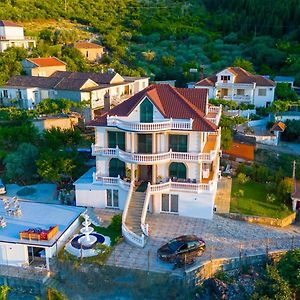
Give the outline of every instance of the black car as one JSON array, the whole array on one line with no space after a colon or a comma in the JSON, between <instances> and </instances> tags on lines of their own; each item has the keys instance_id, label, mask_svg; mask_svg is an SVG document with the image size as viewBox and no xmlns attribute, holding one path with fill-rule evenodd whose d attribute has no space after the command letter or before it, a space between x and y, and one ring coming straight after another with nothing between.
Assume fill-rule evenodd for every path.
<instances>
[{"instance_id":1,"label":"black car","mask_svg":"<svg viewBox=\"0 0 300 300\"><path fill-rule=\"evenodd\" d=\"M157 254L160 259L166 262L175 262L179 259L184 257L190 260L195 257L201 255L204 251L206 246L204 241L195 235L183 235L172 240L158 249Z\"/></svg>"}]
</instances>

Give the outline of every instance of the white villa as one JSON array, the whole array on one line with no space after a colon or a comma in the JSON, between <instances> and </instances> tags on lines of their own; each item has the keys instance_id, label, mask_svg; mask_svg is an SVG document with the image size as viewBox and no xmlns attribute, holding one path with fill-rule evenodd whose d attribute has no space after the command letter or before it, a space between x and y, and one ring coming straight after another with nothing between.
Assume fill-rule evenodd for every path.
<instances>
[{"instance_id":1,"label":"white villa","mask_svg":"<svg viewBox=\"0 0 300 300\"><path fill-rule=\"evenodd\" d=\"M8 21L0 20L0 52L4 51L10 47L22 47L26 49L28 49L36 47L36 43L35 39L27 37L24 36L24 29L22 26L10 21Z\"/></svg>"},{"instance_id":2,"label":"white villa","mask_svg":"<svg viewBox=\"0 0 300 300\"><path fill-rule=\"evenodd\" d=\"M194 85L194 88L203 89L208 89L209 98L231 100L241 103L253 104L257 107L268 107L273 102L276 84L271 80L260 75L254 75L239 67L228 67L215 75L202 79Z\"/></svg>"},{"instance_id":3,"label":"white villa","mask_svg":"<svg viewBox=\"0 0 300 300\"><path fill-rule=\"evenodd\" d=\"M218 126L222 108L211 106L208 102L207 89L188 89L176 88L169 85L151 85L109 111L108 113L91 122L90 126L95 127L95 143L92 147L92 151L96 158L96 168L90 170L75 182L76 196L76 204L80 206L88 206L102 208L110 208L123 210L122 230L126 240L138 246L144 247L148 233L148 226L146 222L147 212L154 213L175 214L185 216L211 219L213 215L215 198L219 173L220 142L221 132Z\"/></svg>"}]
</instances>

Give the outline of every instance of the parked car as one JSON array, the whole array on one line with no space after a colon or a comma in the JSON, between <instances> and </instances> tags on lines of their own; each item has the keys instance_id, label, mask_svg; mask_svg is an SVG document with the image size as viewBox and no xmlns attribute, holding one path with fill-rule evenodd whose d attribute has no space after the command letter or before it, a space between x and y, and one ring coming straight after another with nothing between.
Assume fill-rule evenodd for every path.
<instances>
[{"instance_id":1,"label":"parked car","mask_svg":"<svg viewBox=\"0 0 300 300\"><path fill-rule=\"evenodd\" d=\"M184 235L171 240L169 242L158 249L157 254L160 259L166 262L170 262L172 263L183 259L187 259L187 261L191 261L197 256L201 256L204 251L206 246L204 241L195 235Z\"/></svg>"},{"instance_id":2,"label":"parked car","mask_svg":"<svg viewBox=\"0 0 300 300\"><path fill-rule=\"evenodd\" d=\"M0 180L0 194L5 194L6 193L6 189L5 185L1 179Z\"/></svg>"}]
</instances>

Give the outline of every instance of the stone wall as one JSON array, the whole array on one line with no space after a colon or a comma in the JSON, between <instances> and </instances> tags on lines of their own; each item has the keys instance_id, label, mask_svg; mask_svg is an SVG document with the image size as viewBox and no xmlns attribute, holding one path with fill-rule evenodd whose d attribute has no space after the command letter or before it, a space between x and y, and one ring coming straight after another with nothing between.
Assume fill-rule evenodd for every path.
<instances>
[{"instance_id":1,"label":"stone wall","mask_svg":"<svg viewBox=\"0 0 300 300\"><path fill-rule=\"evenodd\" d=\"M252 216L234 213L222 214L219 215L226 217L237 220L244 221L251 223L253 223L267 225L279 227L285 227L293 223L296 217L296 213L294 212L288 216L282 219L273 218L267 217L256 216Z\"/></svg>"},{"instance_id":2,"label":"stone wall","mask_svg":"<svg viewBox=\"0 0 300 300\"><path fill-rule=\"evenodd\" d=\"M284 250L274 251L267 254L253 255L245 257L222 258L218 259L214 259L210 261L204 262L201 266L193 267L195 268L186 269L185 276L186 284L191 287L197 286L202 284L204 280L212 277L218 272L223 271L221 272L238 271L244 265L253 265L260 266L265 264L269 260L277 261L288 251Z\"/></svg>"}]
</instances>

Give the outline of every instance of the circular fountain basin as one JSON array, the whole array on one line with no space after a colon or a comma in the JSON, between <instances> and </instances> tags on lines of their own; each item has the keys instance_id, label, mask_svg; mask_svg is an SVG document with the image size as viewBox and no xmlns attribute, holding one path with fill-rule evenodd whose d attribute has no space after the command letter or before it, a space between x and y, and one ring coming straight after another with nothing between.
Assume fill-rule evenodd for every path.
<instances>
[{"instance_id":1,"label":"circular fountain basin","mask_svg":"<svg viewBox=\"0 0 300 300\"><path fill-rule=\"evenodd\" d=\"M79 244L83 245L81 246L85 246L87 247L91 246L95 244L97 240L97 237L93 236L94 235L90 235L88 236L85 235L78 239Z\"/></svg>"},{"instance_id":2,"label":"circular fountain basin","mask_svg":"<svg viewBox=\"0 0 300 300\"><path fill-rule=\"evenodd\" d=\"M85 238L85 234L79 234L74 237L66 246L65 249L70 253L78 257L89 257L98 255L101 251L101 249L97 249L96 246L100 244L107 246L111 246L110 245L111 242L109 237L101 235L101 234L94 232L90 234L89 238L95 237L96 241L92 244L86 245L80 244L81 240L79 239L84 238Z\"/></svg>"}]
</instances>

